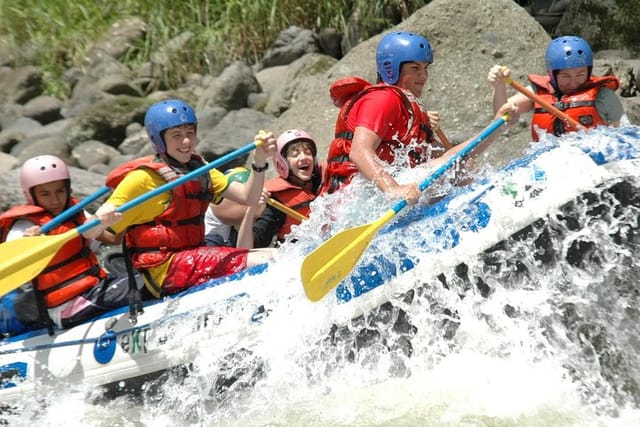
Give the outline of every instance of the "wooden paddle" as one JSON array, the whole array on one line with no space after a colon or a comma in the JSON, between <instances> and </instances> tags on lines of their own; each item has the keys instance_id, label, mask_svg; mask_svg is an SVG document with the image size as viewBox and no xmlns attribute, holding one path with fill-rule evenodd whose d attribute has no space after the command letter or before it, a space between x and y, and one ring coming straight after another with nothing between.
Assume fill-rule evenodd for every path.
<instances>
[{"instance_id":1,"label":"wooden paddle","mask_svg":"<svg viewBox=\"0 0 640 427\"><path fill-rule=\"evenodd\" d=\"M111 190L108 186L103 186L95 192L80 201L76 204L67 209L42 226L41 231L42 234L46 234L53 229L75 215L83 209L89 204L105 194Z\"/></svg>"},{"instance_id":2,"label":"wooden paddle","mask_svg":"<svg viewBox=\"0 0 640 427\"><path fill-rule=\"evenodd\" d=\"M291 208L287 206L272 198L267 199L267 204L279 210L289 216L300 221L303 221L309 218Z\"/></svg>"},{"instance_id":3,"label":"wooden paddle","mask_svg":"<svg viewBox=\"0 0 640 427\"><path fill-rule=\"evenodd\" d=\"M436 127L438 128L434 128L434 130L440 141L443 145L446 151L453 147L453 145L446 136L443 132L440 127Z\"/></svg>"},{"instance_id":4,"label":"wooden paddle","mask_svg":"<svg viewBox=\"0 0 640 427\"><path fill-rule=\"evenodd\" d=\"M542 106L548 111L566 123L580 130L587 129L582 124L543 99L524 86L505 75L505 81L515 89L533 101L536 102Z\"/></svg>"},{"instance_id":5,"label":"wooden paddle","mask_svg":"<svg viewBox=\"0 0 640 427\"><path fill-rule=\"evenodd\" d=\"M371 223L346 229L338 233L319 246L304 259L301 268L301 277L306 295L312 301L318 301L341 282L353 269L375 235L379 229L408 204L406 200L402 200L397 203L379 219ZM497 119L486 128L473 140L469 142L467 146L451 157L431 175L419 184L419 189L423 191L474 149L483 141L507 121L509 117L505 115Z\"/></svg>"},{"instance_id":6,"label":"wooden paddle","mask_svg":"<svg viewBox=\"0 0 640 427\"><path fill-rule=\"evenodd\" d=\"M14 289L29 281L44 269L62 246L67 242L100 223L99 219L95 218L78 227L58 235L44 235L21 238L0 244L0 296L4 295ZM250 152L256 148L262 141L255 141L241 148L229 153L186 174L173 181L167 183L131 200L117 208L117 212L124 212L160 194L170 190L211 170Z\"/></svg>"}]
</instances>

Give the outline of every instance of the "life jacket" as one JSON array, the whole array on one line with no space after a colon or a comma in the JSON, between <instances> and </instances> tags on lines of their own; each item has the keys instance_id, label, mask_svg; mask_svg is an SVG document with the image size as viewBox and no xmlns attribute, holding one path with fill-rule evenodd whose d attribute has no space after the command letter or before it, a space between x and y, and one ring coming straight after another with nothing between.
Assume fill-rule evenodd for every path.
<instances>
[{"instance_id":1,"label":"life jacket","mask_svg":"<svg viewBox=\"0 0 640 427\"><path fill-rule=\"evenodd\" d=\"M330 145L327 157L327 163L322 191L327 191L331 193L350 182L353 176L358 170L355 164L349 160L349 156L354 129L349 129L347 123L348 114L356 101L368 93L375 90L392 90L400 97L409 113L410 119L406 126L407 132L403 135L398 135L397 139L381 142L376 151L377 156L382 160L390 163L394 162L396 149L411 144L415 147L409 153L409 161L410 167L414 167L418 164L425 162L430 154L428 146L434 144L435 140L427 113L420 100L408 91L394 85L382 84L372 84L358 77L348 77L334 82L330 88L330 94L333 102L340 110L335 127L335 138Z\"/></svg>"},{"instance_id":2,"label":"life jacket","mask_svg":"<svg viewBox=\"0 0 640 427\"><path fill-rule=\"evenodd\" d=\"M529 79L533 84L537 94L544 100L588 128L607 124L597 111L595 104L596 97L600 89L605 87L615 91L619 86L619 80L613 76L591 77L579 91L570 95L558 94L552 85L549 76L535 75L530 75ZM575 126L565 122L546 110L540 104L535 103L531 126L532 137L535 142L539 139L536 127L556 136L577 130Z\"/></svg>"},{"instance_id":3,"label":"life jacket","mask_svg":"<svg viewBox=\"0 0 640 427\"><path fill-rule=\"evenodd\" d=\"M125 234L125 243L131 254L133 267L143 270L160 265L168 260L172 254L179 251L204 245L204 223L203 219L212 197L209 175L204 173L199 179L190 180L172 189L171 200L164 212L153 220L143 224L136 224L129 227ZM126 174L135 169L144 168L152 170L162 177L166 182L171 182L188 172L169 164L157 156L148 156L125 163L113 170L107 178L106 185L112 188L116 187ZM189 166L194 169L205 164L204 160L197 155L193 155Z\"/></svg>"},{"instance_id":4,"label":"life jacket","mask_svg":"<svg viewBox=\"0 0 640 427\"><path fill-rule=\"evenodd\" d=\"M309 216L310 212L310 203L317 197L313 192L297 186L286 180L278 176L270 180L265 183L265 188L271 193L272 197L280 202L305 216ZM291 226L300 224L300 220L293 218L286 214L284 223L277 233L278 239L282 241L291 230Z\"/></svg>"},{"instance_id":5,"label":"life jacket","mask_svg":"<svg viewBox=\"0 0 640 427\"><path fill-rule=\"evenodd\" d=\"M47 308L54 308L82 294L96 285L106 277L106 273L100 266L96 256L89 246L91 242L79 235L66 243L60 248L44 270L31 281L43 295ZM41 227L55 217L39 206L31 205L21 205L10 209L0 216L0 239L4 242L11 227L18 219L25 219ZM84 213L80 212L70 219L50 231L50 235L62 234L83 224L86 219ZM77 203L77 199L71 197L69 207Z\"/></svg>"}]
</instances>

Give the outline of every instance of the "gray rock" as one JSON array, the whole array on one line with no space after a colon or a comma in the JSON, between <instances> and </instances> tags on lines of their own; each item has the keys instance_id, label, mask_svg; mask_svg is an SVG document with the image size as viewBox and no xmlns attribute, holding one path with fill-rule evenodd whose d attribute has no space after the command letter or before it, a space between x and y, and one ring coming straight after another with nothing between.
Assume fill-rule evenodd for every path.
<instances>
[{"instance_id":1,"label":"gray rock","mask_svg":"<svg viewBox=\"0 0 640 427\"><path fill-rule=\"evenodd\" d=\"M0 133L0 149L5 152L9 152L16 145L34 133L34 131L43 127L40 123L33 119L26 117L18 117L11 123L7 123L7 125Z\"/></svg>"},{"instance_id":2,"label":"gray rock","mask_svg":"<svg viewBox=\"0 0 640 427\"><path fill-rule=\"evenodd\" d=\"M320 51L317 35L310 30L301 28L296 26L291 26L280 32L273 44L265 53L259 64L259 69L279 65L287 65L306 54Z\"/></svg>"},{"instance_id":3,"label":"gray rock","mask_svg":"<svg viewBox=\"0 0 640 427\"><path fill-rule=\"evenodd\" d=\"M292 63L286 68L285 72L281 74L281 84L271 92L264 111L268 114L278 116L288 109L296 96L301 96L305 99L309 99L298 90L298 81L305 76L323 73L336 63L336 59L323 54L311 53L303 56Z\"/></svg>"},{"instance_id":4,"label":"gray rock","mask_svg":"<svg viewBox=\"0 0 640 427\"><path fill-rule=\"evenodd\" d=\"M11 154L17 157L20 163L21 164L30 158L38 155L49 154L57 156L70 166L75 165L75 163L70 155L70 149L65 140L64 136L57 134L51 136L27 138L19 143L11 150Z\"/></svg>"},{"instance_id":5,"label":"gray rock","mask_svg":"<svg viewBox=\"0 0 640 427\"><path fill-rule=\"evenodd\" d=\"M26 66L13 69L4 69L0 76L0 102L5 102L23 104L43 93L43 87L42 72L34 66Z\"/></svg>"},{"instance_id":6,"label":"gray rock","mask_svg":"<svg viewBox=\"0 0 640 427\"><path fill-rule=\"evenodd\" d=\"M24 116L31 118L43 124L50 123L62 119L61 113L60 112L63 104L60 100L52 96L47 96L43 95L32 99L24 105L23 112Z\"/></svg>"},{"instance_id":7,"label":"gray rock","mask_svg":"<svg viewBox=\"0 0 640 427\"><path fill-rule=\"evenodd\" d=\"M199 135L200 141L196 147L196 151L203 154L208 160L213 160L225 154L253 141L255 135L262 129L269 130L274 119L272 116L250 109L245 108L240 110L230 111L209 134Z\"/></svg>"},{"instance_id":8,"label":"gray rock","mask_svg":"<svg viewBox=\"0 0 640 427\"><path fill-rule=\"evenodd\" d=\"M17 158L11 155L6 153L0 152L0 175L4 175L10 170L19 166L19 163Z\"/></svg>"},{"instance_id":9,"label":"gray rock","mask_svg":"<svg viewBox=\"0 0 640 427\"><path fill-rule=\"evenodd\" d=\"M342 58L342 47L341 49L342 34L337 29L333 28L323 28L318 35L318 42L322 53L338 59Z\"/></svg>"},{"instance_id":10,"label":"gray rock","mask_svg":"<svg viewBox=\"0 0 640 427\"><path fill-rule=\"evenodd\" d=\"M127 136L119 146L118 144L118 151L123 154L134 155L142 151L146 145L149 145L150 143L149 139L145 130L140 126L140 129L138 131Z\"/></svg>"},{"instance_id":11,"label":"gray rock","mask_svg":"<svg viewBox=\"0 0 640 427\"><path fill-rule=\"evenodd\" d=\"M142 96L142 92L132 81L130 76L121 74L110 74L98 80L97 84L100 90L106 93L116 95L126 95L138 97Z\"/></svg>"},{"instance_id":12,"label":"gray rock","mask_svg":"<svg viewBox=\"0 0 640 427\"><path fill-rule=\"evenodd\" d=\"M83 142L83 143L72 149L71 155L77 165L82 168L87 169L98 164L107 164L114 157L118 156L120 151L99 141L93 140Z\"/></svg>"},{"instance_id":13,"label":"gray rock","mask_svg":"<svg viewBox=\"0 0 640 427\"><path fill-rule=\"evenodd\" d=\"M258 93L262 91L258 82L250 67L242 62L238 61L225 68L221 74L215 79L211 83L205 90L203 94L198 101L195 109L199 111L216 106L222 107L227 110L235 110L247 107L247 98L250 93Z\"/></svg>"}]
</instances>

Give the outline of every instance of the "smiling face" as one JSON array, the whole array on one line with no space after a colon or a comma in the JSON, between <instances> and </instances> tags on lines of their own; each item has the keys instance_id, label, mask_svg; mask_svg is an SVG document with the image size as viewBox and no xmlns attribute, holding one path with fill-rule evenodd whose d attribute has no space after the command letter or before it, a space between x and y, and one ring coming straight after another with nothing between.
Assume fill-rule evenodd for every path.
<instances>
[{"instance_id":1,"label":"smiling face","mask_svg":"<svg viewBox=\"0 0 640 427\"><path fill-rule=\"evenodd\" d=\"M558 88L563 94L571 94L575 92L588 80L589 76L588 67L577 67L556 71L555 77Z\"/></svg>"},{"instance_id":2,"label":"smiling face","mask_svg":"<svg viewBox=\"0 0 640 427\"><path fill-rule=\"evenodd\" d=\"M68 186L66 180L58 180L34 186L31 190L35 201L37 205L45 209L55 216L65 210L69 196Z\"/></svg>"},{"instance_id":3,"label":"smiling face","mask_svg":"<svg viewBox=\"0 0 640 427\"><path fill-rule=\"evenodd\" d=\"M417 97L421 96L428 79L428 66L431 65L427 62L407 62L402 64L399 78L397 84L397 86L408 90Z\"/></svg>"},{"instance_id":4,"label":"smiling face","mask_svg":"<svg viewBox=\"0 0 640 427\"><path fill-rule=\"evenodd\" d=\"M308 182L312 179L315 163L313 145L307 141L295 141L288 144L286 148L285 158L289 166L289 179L294 178L303 182Z\"/></svg>"},{"instance_id":5,"label":"smiling face","mask_svg":"<svg viewBox=\"0 0 640 427\"><path fill-rule=\"evenodd\" d=\"M167 154L177 161L183 164L187 164L190 160L196 144L196 129L194 125L184 125L171 128L165 131L164 135L163 135L167 150Z\"/></svg>"}]
</instances>

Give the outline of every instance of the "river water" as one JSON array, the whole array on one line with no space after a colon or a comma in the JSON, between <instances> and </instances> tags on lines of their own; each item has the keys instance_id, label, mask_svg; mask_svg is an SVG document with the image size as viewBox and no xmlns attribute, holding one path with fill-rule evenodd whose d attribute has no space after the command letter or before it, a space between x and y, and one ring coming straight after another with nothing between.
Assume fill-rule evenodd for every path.
<instances>
[{"instance_id":1,"label":"river water","mask_svg":"<svg viewBox=\"0 0 640 427\"><path fill-rule=\"evenodd\" d=\"M204 338L185 320L184 330L174 330L185 339L185 348L199 349L185 375L175 373L134 395L108 399L87 399L87 395L100 396L100 390L65 389L23 403L21 411L8 418L11 425L156 426L192 425L225 426L640 426L640 327L638 321L640 233L640 181L631 176L588 193L549 214L547 218L480 254L469 253L463 262L434 276L428 254L416 249L425 242L418 232L381 234L374 244L385 251L402 244L404 252L425 258L417 266L386 285L389 302L377 308L339 303L330 296L315 304L304 298L298 276L300 262L308 248L318 244L329 226L311 221L295 232L306 244L287 245L265 275L245 279L259 288L266 312L261 319L238 327L248 331L233 349L222 349ZM345 207L350 224L333 221L333 229L373 221L390 206L388 202L369 195ZM335 201L316 208L332 211ZM499 172L489 170L482 172L490 179ZM590 137L616 137L601 132ZM637 127L629 133L638 139Z\"/></svg>"}]
</instances>

